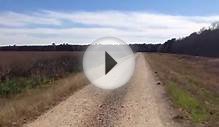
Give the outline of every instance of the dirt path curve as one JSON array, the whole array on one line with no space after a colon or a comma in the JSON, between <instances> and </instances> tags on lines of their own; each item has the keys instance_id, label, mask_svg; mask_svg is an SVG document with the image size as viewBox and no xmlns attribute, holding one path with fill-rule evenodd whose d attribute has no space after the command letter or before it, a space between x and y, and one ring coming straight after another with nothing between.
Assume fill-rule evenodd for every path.
<instances>
[{"instance_id":1,"label":"dirt path curve","mask_svg":"<svg viewBox=\"0 0 219 127\"><path fill-rule=\"evenodd\" d=\"M179 126L172 119L174 114L171 108L166 101L165 93L162 86L156 84L156 82L152 72L148 64L145 60L143 54L139 53L136 56L136 67L135 72L130 82L119 89L106 91L97 88L92 85L87 86L53 108L33 122L23 126L32 127L113 127L111 126L120 127L174 127Z\"/></svg>"}]
</instances>

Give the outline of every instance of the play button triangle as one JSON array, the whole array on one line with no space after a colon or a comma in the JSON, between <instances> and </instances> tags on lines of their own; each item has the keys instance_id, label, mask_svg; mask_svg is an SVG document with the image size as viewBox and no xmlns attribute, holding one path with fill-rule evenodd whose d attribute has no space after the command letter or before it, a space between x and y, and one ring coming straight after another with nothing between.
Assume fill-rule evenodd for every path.
<instances>
[{"instance_id":1,"label":"play button triangle","mask_svg":"<svg viewBox=\"0 0 219 127\"><path fill-rule=\"evenodd\" d=\"M105 54L105 74L107 74L117 63L106 51Z\"/></svg>"}]
</instances>

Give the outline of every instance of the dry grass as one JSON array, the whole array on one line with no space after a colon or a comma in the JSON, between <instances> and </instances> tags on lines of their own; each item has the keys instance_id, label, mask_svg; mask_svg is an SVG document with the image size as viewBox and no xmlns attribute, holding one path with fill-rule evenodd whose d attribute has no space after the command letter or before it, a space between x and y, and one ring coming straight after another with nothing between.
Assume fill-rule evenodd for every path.
<instances>
[{"instance_id":1,"label":"dry grass","mask_svg":"<svg viewBox=\"0 0 219 127\"><path fill-rule=\"evenodd\" d=\"M40 75L56 74L60 74L60 75L65 72L75 71L74 69L78 69L80 64L81 66L81 61L83 53L81 52L0 52L0 77L1 81L7 79L9 79L13 77L35 75L39 74Z\"/></svg>"},{"instance_id":2,"label":"dry grass","mask_svg":"<svg viewBox=\"0 0 219 127\"><path fill-rule=\"evenodd\" d=\"M16 96L12 99L8 100L5 100L4 104L0 107L1 108L0 115L0 126L20 126L30 120L35 118L56 104L72 94L77 90L88 84L88 82L86 78L85 78L83 74L80 73L75 75L76 76L70 75L69 77L52 82L43 87L35 89L31 89L23 93Z\"/></svg>"},{"instance_id":3,"label":"dry grass","mask_svg":"<svg viewBox=\"0 0 219 127\"><path fill-rule=\"evenodd\" d=\"M215 58L198 57L181 55L165 54L155 54L146 54L145 57L149 62L152 67L157 73L160 79L165 85L169 95L176 107L179 108L184 117L188 117L192 122L192 123L196 125L203 124L214 127L219 126L219 92L218 94L219 86L219 76L218 78L219 72L219 59Z\"/></svg>"},{"instance_id":4,"label":"dry grass","mask_svg":"<svg viewBox=\"0 0 219 127\"><path fill-rule=\"evenodd\" d=\"M7 126L9 127L14 126L20 126L30 120L34 119L41 114L64 99L72 94L79 89L88 84L88 81L82 73L80 73L81 69L81 64L82 52L0 52L0 79L1 77L0 86L0 127Z\"/></svg>"}]
</instances>

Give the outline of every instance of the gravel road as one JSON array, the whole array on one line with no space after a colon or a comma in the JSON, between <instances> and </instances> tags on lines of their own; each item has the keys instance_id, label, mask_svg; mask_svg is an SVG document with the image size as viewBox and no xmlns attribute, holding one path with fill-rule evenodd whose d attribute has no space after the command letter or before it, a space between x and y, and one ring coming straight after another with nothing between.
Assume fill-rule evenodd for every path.
<instances>
[{"instance_id":1,"label":"gravel road","mask_svg":"<svg viewBox=\"0 0 219 127\"><path fill-rule=\"evenodd\" d=\"M162 85L156 85L156 80L150 67L142 54L138 53L136 56L136 66L134 74L132 78L129 83L118 89L114 90L104 90L97 88L93 85L89 85L78 91L73 95L50 110L31 123L24 125L26 127L176 127L180 126L171 119L175 114L168 102L165 92Z\"/></svg>"}]
</instances>

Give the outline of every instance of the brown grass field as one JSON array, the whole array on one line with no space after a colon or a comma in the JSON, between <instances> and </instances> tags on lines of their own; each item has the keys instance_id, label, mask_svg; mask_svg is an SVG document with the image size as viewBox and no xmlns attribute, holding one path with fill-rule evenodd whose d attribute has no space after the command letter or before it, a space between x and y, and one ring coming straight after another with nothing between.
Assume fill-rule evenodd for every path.
<instances>
[{"instance_id":1,"label":"brown grass field","mask_svg":"<svg viewBox=\"0 0 219 127\"><path fill-rule=\"evenodd\" d=\"M183 122L188 122L194 126L198 126L202 125L210 127L215 127L219 126L219 83L219 58L211 58L191 56L182 55L166 54L161 54L149 53L144 56L149 62L155 72L155 75L157 75L168 92L167 91L168 95L172 101L174 106L176 107L181 115L175 118L177 120Z\"/></svg>"},{"instance_id":2,"label":"brown grass field","mask_svg":"<svg viewBox=\"0 0 219 127\"><path fill-rule=\"evenodd\" d=\"M82 69L81 64L82 52L0 52L0 104L0 126L20 126L30 120L35 118L48 109L72 94L75 91L85 86L88 82L84 75L80 73Z\"/></svg>"},{"instance_id":3,"label":"brown grass field","mask_svg":"<svg viewBox=\"0 0 219 127\"><path fill-rule=\"evenodd\" d=\"M44 112L65 99L79 89L89 83L85 76L81 73L82 69L81 65L83 52L0 52L0 127L22 126L25 123L36 118ZM219 120L219 77L218 79L219 71L219 58L214 58L200 57L181 55L150 53L146 53L145 58L150 64L155 73L161 81L161 85L165 86L168 95L171 100L172 104L180 114L174 118L174 119L180 122L186 123L191 126L202 126L215 127L219 126L218 118Z\"/></svg>"},{"instance_id":4,"label":"brown grass field","mask_svg":"<svg viewBox=\"0 0 219 127\"><path fill-rule=\"evenodd\" d=\"M49 73L51 76L57 75L60 76L65 72L71 72L81 70L81 65L82 53L78 52L73 52L75 53L69 52L18 52L14 51L16 52L0 52L0 75L1 81L14 76L23 76L36 75L39 73L40 75L44 74L48 75ZM55 74L53 75L50 74Z\"/></svg>"}]
</instances>

